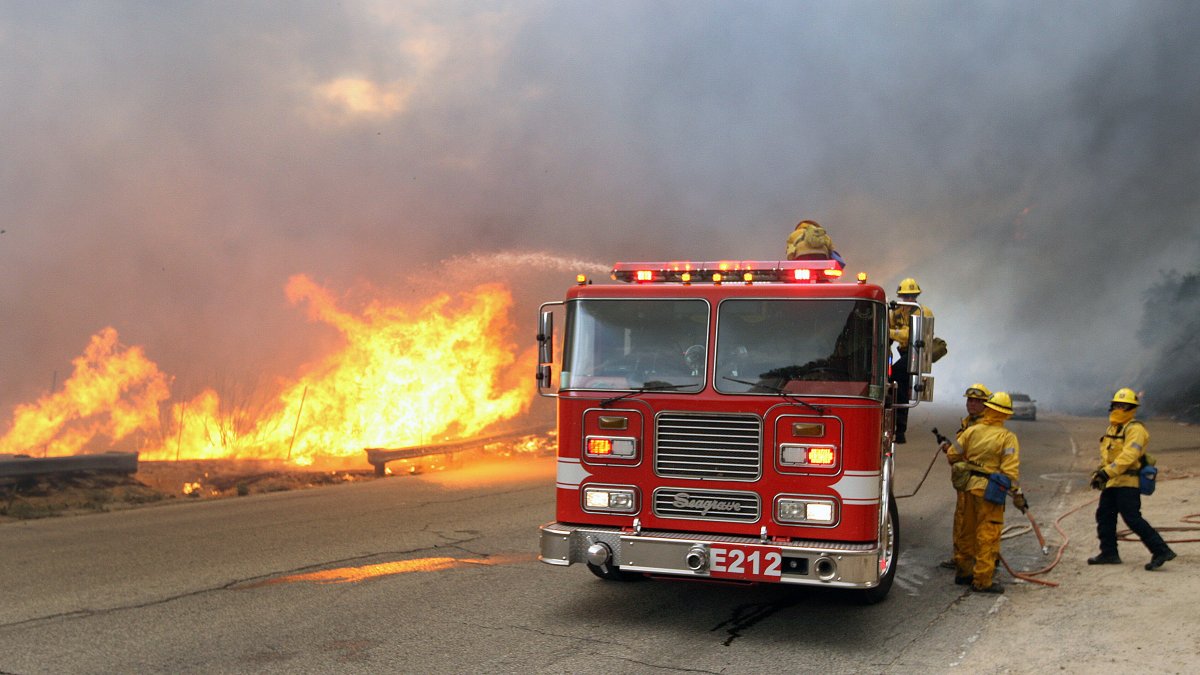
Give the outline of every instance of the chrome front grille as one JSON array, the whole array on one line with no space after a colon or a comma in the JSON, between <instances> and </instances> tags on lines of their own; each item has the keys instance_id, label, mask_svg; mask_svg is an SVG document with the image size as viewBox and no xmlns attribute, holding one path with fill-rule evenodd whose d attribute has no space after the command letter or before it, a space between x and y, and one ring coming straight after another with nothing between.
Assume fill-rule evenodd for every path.
<instances>
[{"instance_id":1,"label":"chrome front grille","mask_svg":"<svg viewBox=\"0 0 1200 675\"><path fill-rule=\"evenodd\" d=\"M661 413L656 420L655 470L660 476L725 480L755 480L761 475L762 455L762 424L759 417L751 415Z\"/></svg>"},{"instance_id":2,"label":"chrome front grille","mask_svg":"<svg viewBox=\"0 0 1200 675\"><path fill-rule=\"evenodd\" d=\"M754 522L759 519L760 503L758 495L754 493L717 490L702 490L683 488L658 488L653 495L653 513L660 518L668 518L698 520L715 520L739 522Z\"/></svg>"}]
</instances>

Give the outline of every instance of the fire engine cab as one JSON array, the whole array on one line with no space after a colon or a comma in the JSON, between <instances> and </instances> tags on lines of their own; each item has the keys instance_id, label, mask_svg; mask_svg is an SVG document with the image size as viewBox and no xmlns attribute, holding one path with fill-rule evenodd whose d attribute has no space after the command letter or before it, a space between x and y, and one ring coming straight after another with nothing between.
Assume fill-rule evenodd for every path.
<instances>
[{"instance_id":1,"label":"fire engine cab","mask_svg":"<svg viewBox=\"0 0 1200 675\"><path fill-rule=\"evenodd\" d=\"M611 274L617 284L595 284L581 275L562 301L545 303L540 308L538 384L539 394L557 398L556 521L541 527L540 561L561 567L582 562L597 576L610 580L661 577L813 585L850 589L866 602L883 601L892 586L900 546L899 521L892 485L894 387L889 387L888 312L897 305L860 273L855 281L843 281L841 266L833 260L616 263ZM917 310L911 320L912 405L932 399L932 319ZM566 314L560 362L555 363L554 315Z\"/></svg>"}]
</instances>

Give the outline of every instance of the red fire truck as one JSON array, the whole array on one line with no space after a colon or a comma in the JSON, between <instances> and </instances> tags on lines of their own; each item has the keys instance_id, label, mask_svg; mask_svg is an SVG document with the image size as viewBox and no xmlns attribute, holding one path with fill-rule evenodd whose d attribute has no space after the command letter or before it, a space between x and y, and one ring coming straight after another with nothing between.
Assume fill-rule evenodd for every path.
<instances>
[{"instance_id":1,"label":"red fire truck","mask_svg":"<svg viewBox=\"0 0 1200 675\"><path fill-rule=\"evenodd\" d=\"M866 603L884 600L892 584L899 552L899 522L892 486L894 387L889 387L888 302L882 289L859 274L857 282L841 280L841 266L833 260L616 263L611 275L617 284L594 284L582 275L563 301L544 303L540 310L538 393L557 398L558 439L556 521L542 526L540 560L555 566L584 562L595 575L610 580L661 577L812 585L851 589ZM910 352L913 402L932 399L931 357L932 319L914 311ZM566 314L561 361L554 363L554 314Z\"/></svg>"}]
</instances>

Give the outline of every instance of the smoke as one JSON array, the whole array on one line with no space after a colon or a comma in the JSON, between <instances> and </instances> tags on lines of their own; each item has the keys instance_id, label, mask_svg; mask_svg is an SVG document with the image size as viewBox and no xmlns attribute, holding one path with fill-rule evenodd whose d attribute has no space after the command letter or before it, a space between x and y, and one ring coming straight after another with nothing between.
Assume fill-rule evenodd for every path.
<instances>
[{"instance_id":1,"label":"smoke","mask_svg":"<svg viewBox=\"0 0 1200 675\"><path fill-rule=\"evenodd\" d=\"M1197 348L1197 337L1200 333L1200 267L1194 272L1183 275L1173 273L1166 275L1146 293L1145 317L1137 334L1150 356L1133 383L1137 387L1150 390L1150 396L1142 395L1142 403L1148 411L1171 415L1195 423L1200 421L1200 352Z\"/></svg>"},{"instance_id":2,"label":"smoke","mask_svg":"<svg viewBox=\"0 0 1200 675\"><path fill-rule=\"evenodd\" d=\"M824 224L851 267L890 287L907 275L919 279L951 354L938 363L938 395L954 395L971 381L1032 393L1045 407L1090 408L1133 380L1159 401L1190 395L1148 367L1169 349L1197 352L1194 330L1172 342L1138 339L1148 298L1200 258L1200 125L1200 5L1135 0L1018 6L1002 2L795 2L400 3L356 0L340 3L6 3L0 7L0 204L1 412L52 390L96 331L111 325L174 378L173 393L184 398L215 383L250 389L321 356L332 338L289 306L282 289L290 275L304 273L330 289L370 286L417 300L467 270L514 283L518 327L582 272L596 276L615 259L776 259L794 222L811 217Z\"/></svg>"}]
</instances>

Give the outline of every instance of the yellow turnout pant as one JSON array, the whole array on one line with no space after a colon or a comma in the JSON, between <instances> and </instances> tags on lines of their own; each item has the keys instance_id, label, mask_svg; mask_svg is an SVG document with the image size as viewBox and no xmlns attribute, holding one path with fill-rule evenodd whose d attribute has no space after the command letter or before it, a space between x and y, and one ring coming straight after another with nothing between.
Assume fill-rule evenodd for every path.
<instances>
[{"instance_id":1,"label":"yellow turnout pant","mask_svg":"<svg viewBox=\"0 0 1200 675\"><path fill-rule=\"evenodd\" d=\"M962 493L962 525L956 539L955 561L958 576L973 576L973 585L982 588L991 587L1000 545L1000 541L1004 518L1004 505L989 502L983 498L982 488L977 495L974 491Z\"/></svg>"},{"instance_id":2,"label":"yellow turnout pant","mask_svg":"<svg viewBox=\"0 0 1200 675\"><path fill-rule=\"evenodd\" d=\"M963 532L964 526L964 519L963 515L967 493L955 490L956 502L953 516L952 537L952 558L957 566L962 548L962 543L965 536Z\"/></svg>"}]
</instances>

